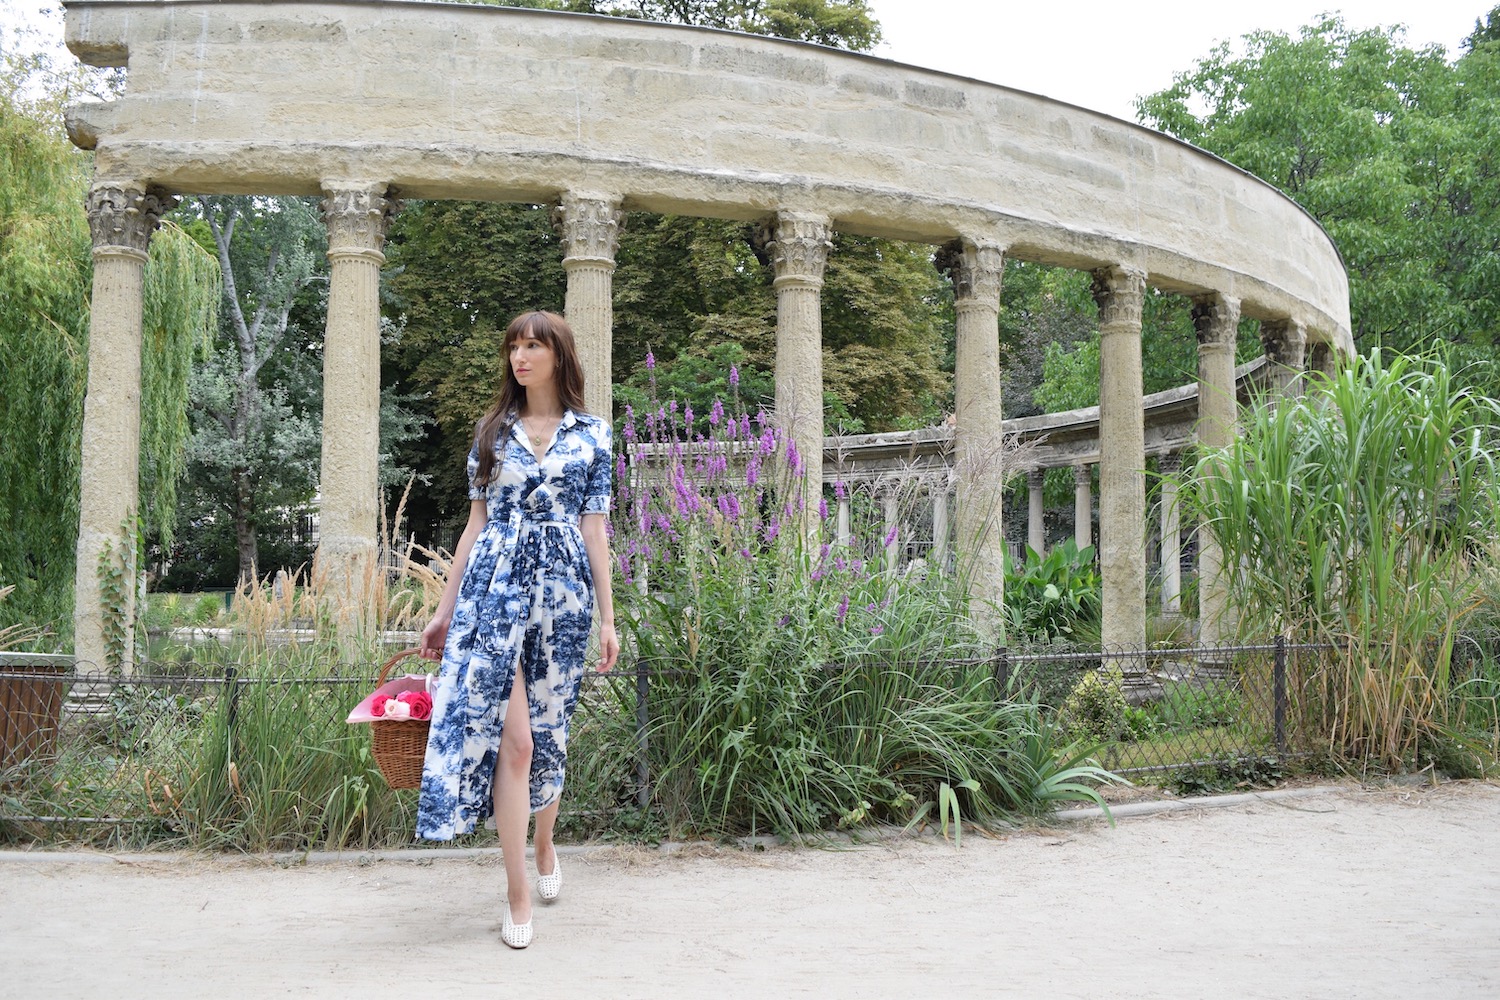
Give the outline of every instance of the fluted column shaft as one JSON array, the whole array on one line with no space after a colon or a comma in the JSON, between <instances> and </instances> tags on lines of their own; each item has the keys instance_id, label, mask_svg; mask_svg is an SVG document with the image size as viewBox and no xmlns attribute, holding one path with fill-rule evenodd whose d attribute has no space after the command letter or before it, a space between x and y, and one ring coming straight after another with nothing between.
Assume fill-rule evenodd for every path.
<instances>
[{"instance_id":1,"label":"fluted column shaft","mask_svg":"<svg viewBox=\"0 0 1500 1000\"><path fill-rule=\"evenodd\" d=\"M1028 546L1040 556L1045 554L1044 497L1045 474L1043 470L1032 470L1027 473L1028 491Z\"/></svg>"},{"instance_id":2,"label":"fluted column shaft","mask_svg":"<svg viewBox=\"0 0 1500 1000\"><path fill-rule=\"evenodd\" d=\"M1143 271L1117 265L1095 271L1094 294L1099 306L1101 374L1100 397L1100 559L1102 583L1102 642L1108 647L1139 649L1145 644L1145 542L1144 422L1141 349L1141 318L1146 285Z\"/></svg>"},{"instance_id":3,"label":"fluted column shaft","mask_svg":"<svg viewBox=\"0 0 1500 1000\"><path fill-rule=\"evenodd\" d=\"M1268 363L1268 388L1282 397L1294 397L1301 394L1301 384L1305 366L1307 341L1305 327L1298 321L1297 320L1263 321L1261 325L1262 344Z\"/></svg>"},{"instance_id":4,"label":"fluted column shaft","mask_svg":"<svg viewBox=\"0 0 1500 1000\"><path fill-rule=\"evenodd\" d=\"M1080 549L1092 545L1092 472L1088 465L1074 466L1075 484L1075 544Z\"/></svg>"},{"instance_id":5,"label":"fluted column shaft","mask_svg":"<svg viewBox=\"0 0 1500 1000\"><path fill-rule=\"evenodd\" d=\"M803 505L801 523L805 535L810 535L816 524L816 506L822 492L823 440L823 395L821 317L821 288L833 231L826 216L809 213L780 212L775 219L769 248L775 275L773 284L777 297L777 321L775 395L777 421L795 447L802 470L800 499Z\"/></svg>"},{"instance_id":6,"label":"fluted column shaft","mask_svg":"<svg viewBox=\"0 0 1500 1000\"><path fill-rule=\"evenodd\" d=\"M977 623L998 635L1003 617L1004 587L1004 536L1002 520L1004 473L998 329L1004 250L997 242L964 238L944 246L938 258L939 267L951 274L955 293L956 329L955 385L955 468L957 479L956 543L959 572L968 579L972 612Z\"/></svg>"},{"instance_id":7,"label":"fluted column shaft","mask_svg":"<svg viewBox=\"0 0 1500 1000\"><path fill-rule=\"evenodd\" d=\"M373 622L374 603L359 588L370 580L377 551L380 383L379 274L385 259L382 250L390 219L398 206L383 184L325 184L322 212L328 230L330 271L324 354L324 397L320 489L320 537L318 557L342 632L354 625L368 626Z\"/></svg>"},{"instance_id":8,"label":"fluted column shaft","mask_svg":"<svg viewBox=\"0 0 1500 1000\"><path fill-rule=\"evenodd\" d=\"M164 213L177 204L175 198L134 183L100 181L91 188L86 204L93 244L93 264L87 382L82 429L79 526L76 548L74 648L80 674L115 670L127 673L133 670L137 572L134 524L138 509L144 272L150 239ZM107 572L111 583L107 592L101 588L101 576Z\"/></svg>"},{"instance_id":9,"label":"fluted column shaft","mask_svg":"<svg viewBox=\"0 0 1500 1000\"><path fill-rule=\"evenodd\" d=\"M1177 500L1177 484L1175 478L1181 471L1181 455L1173 453L1161 456L1158 461L1158 470L1162 477L1160 484L1161 538L1161 597L1163 612L1172 615L1179 614L1181 589L1180 572L1180 513Z\"/></svg>"},{"instance_id":10,"label":"fluted column shaft","mask_svg":"<svg viewBox=\"0 0 1500 1000\"><path fill-rule=\"evenodd\" d=\"M1196 428L1196 441L1206 452L1226 448L1233 442L1237 417L1237 403L1234 379L1234 360L1240 314L1238 299L1215 295L1199 300L1192 312L1198 343L1199 417ZM1228 603L1222 551L1209 525L1199 531L1198 558L1199 574L1199 642L1206 645L1216 645L1233 635L1232 623L1227 619ZM1215 475L1214 465L1200 465L1200 474Z\"/></svg>"},{"instance_id":11,"label":"fluted column shaft","mask_svg":"<svg viewBox=\"0 0 1500 1000\"><path fill-rule=\"evenodd\" d=\"M588 196L570 193L563 196L556 217L564 248L563 265L567 278L564 313L574 333L585 382L585 405L589 412L612 420L612 281L620 232L625 218L618 197Z\"/></svg>"}]
</instances>

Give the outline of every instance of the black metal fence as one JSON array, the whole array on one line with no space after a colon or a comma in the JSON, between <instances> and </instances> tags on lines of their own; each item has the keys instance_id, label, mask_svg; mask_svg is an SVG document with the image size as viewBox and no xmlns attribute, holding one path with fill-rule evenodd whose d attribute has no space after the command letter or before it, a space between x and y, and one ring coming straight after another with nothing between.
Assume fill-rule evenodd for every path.
<instances>
[{"instance_id":1,"label":"black metal fence","mask_svg":"<svg viewBox=\"0 0 1500 1000\"><path fill-rule=\"evenodd\" d=\"M379 782L365 727L347 725L344 717L375 684L376 666L346 669L344 676L248 676L232 664L210 673L193 663L149 667L130 677L88 676L52 663L12 664L0 667L0 839L35 842L144 843L174 840L201 845L213 840L207 832L260 824L257 844L344 842L351 823L369 824L375 802L392 823L410 829L411 796L395 796ZM991 659L880 665L876 669L922 669L940 684L943 672L988 671L996 699L1035 699L1063 720L1071 734L1099 745L1098 762L1115 773L1146 777L1247 758L1286 760L1310 749L1314 736L1300 709L1299 691L1316 657L1332 653L1331 647L1290 645L1279 639L1269 644L1128 651L999 649ZM624 738L609 742L621 759L589 761L589 775L610 787L593 797L597 809L652 808L653 705L684 696L694 671L644 660L607 675L588 674L572 738L593 726L611 726Z\"/></svg>"}]
</instances>

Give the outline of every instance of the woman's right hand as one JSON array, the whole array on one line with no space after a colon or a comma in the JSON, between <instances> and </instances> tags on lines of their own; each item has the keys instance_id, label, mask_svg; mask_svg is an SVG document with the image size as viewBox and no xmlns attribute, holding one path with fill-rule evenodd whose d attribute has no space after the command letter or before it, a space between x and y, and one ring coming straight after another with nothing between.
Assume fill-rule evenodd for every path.
<instances>
[{"instance_id":1,"label":"woman's right hand","mask_svg":"<svg viewBox=\"0 0 1500 1000\"><path fill-rule=\"evenodd\" d=\"M446 638L451 622L451 617L440 613L434 616L427 626L422 630L419 655L423 658L431 660L441 660Z\"/></svg>"}]
</instances>

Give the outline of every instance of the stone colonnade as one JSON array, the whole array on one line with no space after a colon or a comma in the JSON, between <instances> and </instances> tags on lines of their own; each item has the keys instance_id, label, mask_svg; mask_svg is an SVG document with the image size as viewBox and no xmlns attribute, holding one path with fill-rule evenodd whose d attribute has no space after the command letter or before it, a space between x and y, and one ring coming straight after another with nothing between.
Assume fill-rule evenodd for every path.
<instances>
[{"instance_id":1,"label":"stone colonnade","mask_svg":"<svg viewBox=\"0 0 1500 1000\"><path fill-rule=\"evenodd\" d=\"M122 542L136 507L142 278L149 236L174 198L138 185L100 181L88 199L96 260L89 388L84 431L84 468L112 473L85 475L78 551L76 645L81 663L129 665L130 649L107 650L118 621L132 621L134 586L120 588L126 606L104 609L98 567L102 553L120 561L125 580L134 577L134 553ZM369 627L371 620L358 596L375 568L378 514L379 278L386 232L401 204L386 184L362 182L325 183L322 214L329 233L330 289L326 339L320 564L345 631ZM979 620L996 621L992 608L1003 603L1003 564L1000 373L997 336L1004 251L997 240L960 238L939 249L935 263L953 279L956 311L955 463L958 570L968 576ZM1101 575L1104 583L1104 642L1109 647L1134 648L1145 642L1145 461L1141 379L1141 313L1146 277L1139 270L1119 265L1094 272L1100 314L1102 378L1099 429ZM821 290L833 229L823 214L779 212L766 227L777 300L776 410L805 474L806 531L822 488L823 452ZM567 278L565 309L576 334L586 381L586 406L593 412L611 412L612 273L624 216L621 196L563 193L555 212ZM1234 348L1239 316L1236 300L1212 294L1197 301L1192 314L1199 341L1199 417L1196 438L1207 447L1228 444L1235 424ZM1303 367L1306 339L1301 324L1289 321L1263 324L1272 388L1293 392ZM1210 535L1199 535L1201 640L1211 645L1228 632L1219 555ZM1170 489L1162 500L1162 607L1172 613L1180 608L1180 521ZM1093 543L1090 465L1075 464L1075 536L1080 547ZM1029 547L1043 551L1042 473L1029 473ZM934 494L934 556L945 559L950 514L947 492ZM838 507L839 539L848 540L848 499Z\"/></svg>"}]
</instances>

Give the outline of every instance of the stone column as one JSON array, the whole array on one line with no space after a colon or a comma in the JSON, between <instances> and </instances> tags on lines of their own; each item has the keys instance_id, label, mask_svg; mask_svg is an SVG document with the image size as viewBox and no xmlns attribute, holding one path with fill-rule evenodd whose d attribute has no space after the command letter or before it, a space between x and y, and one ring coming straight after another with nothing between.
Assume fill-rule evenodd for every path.
<instances>
[{"instance_id":1,"label":"stone column","mask_svg":"<svg viewBox=\"0 0 1500 1000\"><path fill-rule=\"evenodd\" d=\"M1240 314L1238 299L1213 295L1201 299L1193 306L1192 317L1198 338L1199 398L1199 417L1196 427L1196 442L1205 450L1224 449L1232 443L1237 420L1237 402L1234 378L1234 360ZM1198 533L1199 623L1199 642L1206 646L1218 645L1235 632L1228 615L1227 589L1223 576L1223 559L1221 550L1210 526L1203 526Z\"/></svg>"},{"instance_id":2,"label":"stone column","mask_svg":"<svg viewBox=\"0 0 1500 1000\"><path fill-rule=\"evenodd\" d=\"M619 198L569 193L564 195L555 214L564 249L563 266L567 276L565 315L574 333L585 380L585 404L588 411L612 421L612 279L618 242L624 219Z\"/></svg>"},{"instance_id":3,"label":"stone column","mask_svg":"<svg viewBox=\"0 0 1500 1000\"><path fill-rule=\"evenodd\" d=\"M1337 353L1328 342L1316 342L1307 345L1306 352L1306 370L1310 372L1319 372L1331 379L1337 371Z\"/></svg>"},{"instance_id":4,"label":"stone column","mask_svg":"<svg viewBox=\"0 0 1500 1000\"><path fill-rule=\"evenodd\" d=\"M1092 545L1092 473L1088 464L1081 464L1074 467L1075 485L1075 545L1080 549Z\"/></svg>"},{"instance_id":5,"label":"stone column","mask_svg":"<svg viewBox=\"0 0 1500 1000\"><path fill-rule=\"evenodd\" d=\"M812 213L779 212L774 221L769 248L775 275L773 285L777 295L777 334L775 388L777 420L797 450L804 474L801 493L804 533L810 537L816 523L815 508L822 491L823 441L823 397L821 319L821 288L832 232L828 217Z\"/></svg>"},{"instance_id":6,"label":"stone column","mask_svg":"<svg viewBox=\"0 0 1500 1000\"><path fill-rule=\"evenodd\" d=\"M948 496L946 487L939 487L932 494L932 519L933 533L930 563L934 572L945 572L948 546L949 523Z\"/></svg>"},{"instance_id":7,"label":"stone column","mask_svg":"<svg viewBox=\"0 0 1500 1000\"><path fill-rule=\"evenodd\" d=\"M887 577L894 577L899 567L899 560L901 548L901 533L899 521L899 505L897 497L893 491L883 498L883 534L885 570Z\"/></svg>"},{"instance_id":8,"label":"stone column","mask_svg":"<svg viewBox=\"0 0 1500 1000\"><path fill-rule=\"evenodd\" d=\"M1029 470L1027 474L1028 490L1028 547L1041 556L1045 555L1044 499L1045 470Z\"/></svg>"},{"instance_id":9,"label":"stone column","mask_svg":"<svg viewBox=\"0 0 1500 1000\"><path fill-rule=\"evenodd\" d=\"M836 528L837 545L848 546L852 541L851 520L851 500L846 496L839 499L837 503Z\"/></svg>"},{"instance_id":10,"label":"stone column","mask_svg":"<svg viewBox=\"0 0 1500 1000\"><path fill-rule=\"evenodd\" d=\"M324 354L324 396L320 490L320 539L317 558L330 605L342 637L373 624L375 609L369 587L377 570L378 476L380 388L379 271L385 259L382 250L390 219L398 205L384 184L325 183L322 213L328 230L330 271Z\"/></svg>"},{"instance_id":11,"label":"stone column","mask_svg":"<svg viewBox=\"0 0 1500 1000\"><path fill-rule=\"evenodd\" d=\"M1094 273L1094 294L1099 306L1101 373L1100 402L1100 560L1102 583L1102 642L1106 647L1141 649L1145 642L1145 545L1144 419L1141 356L1141 317L1146 286L1144 273L1134 268L1113 265Z\"/></svg>"},{"instance_id":12,"label":"stone column","mask_svg":"<svg viewBox=\"0 0 1500 1000\"><path fill-rule=\"evenodd\" d=\"M955 294L956 328L955 403L955 470L957 478L957 549L959 573L968 581L972 612L976 621L999 636L1003 619L1004 581L1004 538L1002 516L1004 478L998 328L1004 250L997 242L964 238L945 245L935 263L952 277Z\"/></svg>"},{"instance_id":13,"label":"stone column","mask_svg":"<svg viewBox=\"0 0 1500 1000\"><path fill-rule=\"evenodd\" d=\"M79 674L133 671L137 576L135 537L138 496L144 273L150 237L177 199L132 182L98 181L91 188L86 204L93 245L93 268L86 393L83 413L74 618L74 650Z\"/></svg>"},{"instance_id":14,"label":"stone column","mask_svg":"<svg viewBox=\"0 0 1500 1000\"><path fill-rule=\"evenodd\" d=\"M1305 366L1306 344L1306 329L1299 321L1289 319L1277 321L1263 321L1261 325L1261 338L1268 364L1268 392L1281 397L1293 397L1301 395L1301 381Z\"/></svg>"},{"instance_id":15,"label":"stone column","mask_svg":"<svg viewBox=\"0 0 1500 1000\"><path fill-rule=\"evenodd\" d=\"M1182 465L1181 454L1171 453L1158 458L1158 471L1163 477L1160 482L1161 536L1161 591L1162 609L1165 614L1175 616L1180 614L1180 554L1181 548L1180 513L1177 501L1177 485L1174 477L1180 473Z\"/></svg>"}]
</instances>

